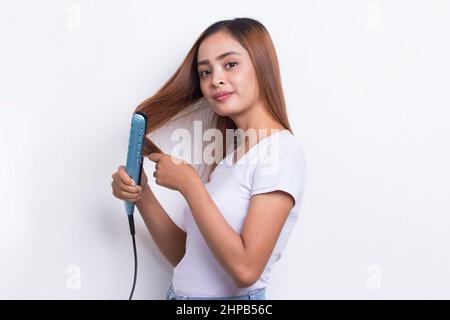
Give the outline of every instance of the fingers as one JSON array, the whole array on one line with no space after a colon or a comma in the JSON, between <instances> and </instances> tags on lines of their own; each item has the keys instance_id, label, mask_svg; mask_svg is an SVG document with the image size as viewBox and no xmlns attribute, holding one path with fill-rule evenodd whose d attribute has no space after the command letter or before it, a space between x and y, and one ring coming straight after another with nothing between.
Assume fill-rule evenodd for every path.
<instances>
[{"instance_id":1,"label":"fingers","mask_svg":"<svg viewBox=\"0 0 450 320\"><path fill-rule=\"evenodd\" d=\"M111 184L113 191L114 196L120 199L130 201L138 201L142 193L142 187L139 185L133 185L133 180L127 174L124 166L119 166L118 171L112 175L113 180Z\"/></svg>"},{"instance_id":2,"label":"fingers","mask_svg":"<svg viewBox=\"0 0 450 320\"><path fill-rule=\"evenodd\" d=\"M124 166L119 166L118 173L122 183L126 185L128 185L133 186L137 184L133 181L133 180L127 173Z\"/></svg>"},{"instance_id":3,"label":"fingers","mask_svg":"<svg viewBox=\"0 0 450 320\"><path fill-rule=\"evenodd\" d=\"M125 185L126 184L120 184L119 187L125 192L133 194L140 193L142 192L142 187L138 185L133 187Z\"/></svg>"},{"instance_id":4,"label":"fingers","mask_svg":"<svg viewBox=\"0 0 450 320\"><path fill-rule=\"evenodd\" d=\"M155 152L154 152L150 154L147 158L150 160L154 162L158 162L164 155L163 153Z\"/></svg>"},{"instance_id":5,"label":"fingers","mask_svg":"<svg viewBox=\"0 0 450 320\"><path fill-rule=\"evenodd\" d=\"M118 198L122 200L131 201L138 201L140 198L142 194L142 190L139 186L139 190L134 190L130 193L128 190L121 187L114 180L111 184L113 191L113 195Z\"/></svg>"}]
</instances>

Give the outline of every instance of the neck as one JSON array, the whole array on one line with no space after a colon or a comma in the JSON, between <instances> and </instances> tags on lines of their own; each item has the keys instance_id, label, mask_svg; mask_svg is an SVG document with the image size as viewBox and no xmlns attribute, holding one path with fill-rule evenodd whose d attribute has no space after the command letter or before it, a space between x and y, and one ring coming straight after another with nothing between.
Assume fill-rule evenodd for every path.
<instances>
[{"instance_id":1,"label":"neck","mask_svg":"<svg viewBox=\"0 0 450 320\"><path fill-rule=\"evenodd\" d=\"M248 108L241 113L229 116L233 121L236 124L237 128L242 130L245 132L250 129L255 130L259 136L259 130L267 132L267 136L271 134L270 131L274 129L282 130L286 129L270 115L267 109L262 102L260 102L250 108Z\"/></svg>"}]
</instances>

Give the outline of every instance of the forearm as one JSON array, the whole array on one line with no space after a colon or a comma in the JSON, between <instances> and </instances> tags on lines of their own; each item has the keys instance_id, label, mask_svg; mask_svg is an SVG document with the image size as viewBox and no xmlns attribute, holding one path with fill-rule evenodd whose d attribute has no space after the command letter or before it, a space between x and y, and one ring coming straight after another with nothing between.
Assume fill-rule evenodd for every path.
<instances>
[{"instance_id":1,"label":"forearm","mask_svg":"<svg viewBox=\"0 0 450 320\"><path fill-rule=\"evenodd\" d=\"M247 262L247 258L244 244L240 235L227 222L217 207L206 189L200 179L193 179L188 187L180 191L183 195L187 202L198 227L210 249L218 261L238 286L245 287L249 274L250 269Z\"/></svg>"},{"instance_id":2,"label":"forearm","mask_svg":"<svg viewBox=\"0 0 450 320\"><path fill-rule=\"evenodd\" d=\"M183 257L185 253L186 233L176 225L158 201L148 185L143 188L142 196L140 200L135 203L155 243L161 252L171 264L175 267Z\"/></svg>"}]
</instances>

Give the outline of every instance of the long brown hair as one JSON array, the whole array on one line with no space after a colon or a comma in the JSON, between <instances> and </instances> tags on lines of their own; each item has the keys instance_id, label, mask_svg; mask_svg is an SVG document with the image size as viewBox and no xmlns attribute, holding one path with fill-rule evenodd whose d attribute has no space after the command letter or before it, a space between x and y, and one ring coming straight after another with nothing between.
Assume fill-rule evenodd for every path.
<instances>
[{"instance_id":1,"label":"long brown hair","mask_svg":"<svg viewBox=\"0 0 450 320\"><path fill-rule=\"evenodd\" d=\"M268 108L270 115L286 129L293 133L289 123L286 108L281 82L279 66L275 48L267 30L259 21L248 18L236 18L232 20L218 21L207 28L200 36L189 51L182 64L170 78L154 95L140 103L135 112L144 112L148 118L148 122L146 135L160 128L181 114L190 106L199 102L203 97L200 86L200 81L197 69L197 57L200 44L208 37L218 32L225 32L241 44L248 52L256 71L257 79L263 102ZM237 130L237 127L231 118L214 113L213 126L220 131L225 138L227 129ZM145 137L143 147L143 156L159 150L151 140ZM223 138L223 153L221 159L226 156L226 142ZM210 167L207 179L217 165L215 161Z\"/></svg>"}]
</instances>

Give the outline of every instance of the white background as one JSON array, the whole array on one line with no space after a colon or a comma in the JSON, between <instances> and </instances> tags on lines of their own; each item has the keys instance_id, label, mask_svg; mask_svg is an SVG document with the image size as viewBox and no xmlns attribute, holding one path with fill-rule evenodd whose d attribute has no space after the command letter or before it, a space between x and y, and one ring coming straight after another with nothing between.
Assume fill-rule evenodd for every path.
<instances>
[{"instance_id":1,"label":"white background","mask_svg":"<svg viewBox=\"0 0 450 320\"><path fill-rule=\"evenodd\" d=\"M319 1L144 1L1 1L0 9L0 299L128 299L134 267L131 242L123 202L112 196L111 175L125 162L131 113L138 104L152 95L174 73L200 33L215 21L240 17L256 18L267 27L276 46L291 125L306 155L308 182L300 218L282 258L275 266L267 293L269 299L355 298L359 299L402 298L450 298L450 205L449 201L450 161L450 1L375 0ZM135 214L139 263L135 299L164 299L173 270L154 244L139 214ZM164 207L177 221L184 200L177 192L157 186L152 179L151 185ZM146 159L145 170L151 176L154 166Z\"/></svg>"}]
</instances>

